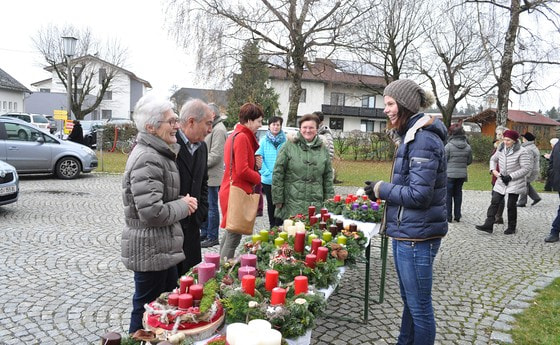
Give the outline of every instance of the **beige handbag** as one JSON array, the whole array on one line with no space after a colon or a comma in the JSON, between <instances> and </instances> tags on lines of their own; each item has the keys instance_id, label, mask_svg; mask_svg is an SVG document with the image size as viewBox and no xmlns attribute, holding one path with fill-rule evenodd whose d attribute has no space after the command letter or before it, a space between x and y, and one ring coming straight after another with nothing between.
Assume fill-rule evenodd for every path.
<instances>
[{"instance_id":1,"label":"beige handbag","mask_svg":"<svg viewBox=\"0 0 560 345\"><path fill-rule=\"evenodd\" d=\"M227 212L226 219L226 230L233 233L245 235L249 235L252 234L256 218L256 217L260 195L256 193L247 193L242 189L233 185L232 176L233 148L234 141L236 134L232 138L229 172L230 172L230 187L229 191Z\"/></svg>"}]
</instances>

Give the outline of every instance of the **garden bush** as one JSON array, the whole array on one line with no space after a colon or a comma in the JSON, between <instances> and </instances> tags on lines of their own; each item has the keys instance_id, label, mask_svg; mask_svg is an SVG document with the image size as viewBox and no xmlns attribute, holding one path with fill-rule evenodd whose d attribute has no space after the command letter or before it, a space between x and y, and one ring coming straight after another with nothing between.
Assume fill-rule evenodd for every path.
<instances>
[{"instance_id":1,"label":"garden bush","mask_svg":"<svg viewBox=\"0 0 560 345\"><path fill-rule=\"evenodd\" d=\"M493 138L491 137L482 135L478 133L479 134L473 134L468 136L468 140L472 150L473 156L473 161L480 162L488 162L494 149L493 142Z\"/></svg>"}]
</instances>

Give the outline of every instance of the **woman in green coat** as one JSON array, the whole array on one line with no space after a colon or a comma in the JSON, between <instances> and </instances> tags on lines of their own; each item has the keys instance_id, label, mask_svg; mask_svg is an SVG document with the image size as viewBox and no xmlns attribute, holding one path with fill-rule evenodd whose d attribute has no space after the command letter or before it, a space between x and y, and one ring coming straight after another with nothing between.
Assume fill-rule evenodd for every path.
<instances>
[{"instance_id":1,"label":"woman in green coat","mask_svg":"<svg viewBox=\"0 0 560 345\"><path fill-rule=\"evenodd\" d=\"M273 172L272 191L272 199L276 207L275 216L281 219L286 219L297 214L307 214L308 206L313 205L320 209L326 199L331 198L334 194L332 168L329 154L324 140L317 132L320 120L316 115L310 114L303 116L300 121L300 131L295 135L289 135L286 142L279 152Z\"/></svg>"}]
</instances>

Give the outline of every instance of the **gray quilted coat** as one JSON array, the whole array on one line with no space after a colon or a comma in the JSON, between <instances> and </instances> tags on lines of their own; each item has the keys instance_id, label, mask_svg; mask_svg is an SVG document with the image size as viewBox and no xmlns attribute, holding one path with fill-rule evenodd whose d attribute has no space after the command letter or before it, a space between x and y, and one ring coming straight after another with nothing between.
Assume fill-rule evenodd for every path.
<instances>
[{"instance_id":1,"label":"gray quilted coat","mask_svg":"<svg viewBox=\"0 0 560 345\"><path fill-rule=\"evenodd\" d=\"M449 138L448 142L445 146L445 151L447 162L447 178L467 178L468 175L466 167L472 163L472 151L470 146L467 141L466 136L462 135L457 135Z\"/></svg>"},{"instance_id":2,"label":"gray quilted coat","mask_svg":"<svg viewBox=\"0 0 560 345\"><path fill-rule=\"evenodd\" d=\"M540 175L540 152L533 141L527 141L522 144L522 147L527 150L531 158L532 165L531 166L532 168L530 173L527 177L527 182L530 183L538 179Z\"/></svg>"},{"instance_id":3,"label":"gray quilted coat","mask_svg":"<svg viewBox=\"0 0 560 345\"><path fill-rule=\"evenodd\" d=\"M182 246L183 242L183 233L179 221L189 215L188 206L185 202L179 199L179 175L175 160L179 147L177 143L171 147L157 136L140 132L137 138L137 144L131 153L127 161L122 184L122 193L126 226L122 233L121 252L121 260L127 268L133 271L143 272L164 270L177 264L185 259Z\"/></svg>"},{"instance_id":4,"label":"gray quilted coat","mask_svg":"<svg viewBox=\"0 0 560 345\"><path fill-rule=\"evenodd\" d=\"M532 169L530 154L524 149L518 141L513 145L511 150L506 150L504 142L503 144L502 142L490 160L490 171L495 170L498 164L501 175L510 175L512 179L506 187L501 178L498 178L494 186L493 190L503 195L508 194L520 194L526 192L526 178Z\"/></svg>"}]
</instances>

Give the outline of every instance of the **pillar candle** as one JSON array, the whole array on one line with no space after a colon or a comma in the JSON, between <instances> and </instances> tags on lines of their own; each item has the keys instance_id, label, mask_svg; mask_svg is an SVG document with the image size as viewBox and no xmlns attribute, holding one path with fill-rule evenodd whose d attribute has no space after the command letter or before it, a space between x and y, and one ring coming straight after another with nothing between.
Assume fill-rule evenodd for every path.
<instances>
[{"instance_id":1,"label":"pillar candle","mask_svg":"<svg viewBox=\"0 0 560 345\"><path fill-rule=\"evenodd\" d=\"M284 239L285 241L288 240L288 233L284 231L283 231L279 233L279 237ZM295 232L294 233L295 235Z\"/></svg>"},{"instance_id":2,"label":"pillar candle","mask_svg":"<svg viewBox=\"0 0 560 345\"><path fill-rule=\"evenodd\" d=\"M285 240L281 237L277 237L276 239L275 237L274 243L275 241L275 246L277 247L281 247L285 242Z\"/></svg>"},{"instance_id":3,"label":"pillar candle","mask_svg":"<svg viewBox=\"0 0 560 345\"><path fill-rule=\"evenodd\" d=\"M188 308L193 306L193 296L190 294L180 294L178 297L178 303L179 309L188 309Z\"/></svg>"},{"instance_id":4,"label":"pillar candle","mask_svg":"<svg viewBox=\"0 0 560 345\"><path fill-rule=\"evenodd\" d=\"M219 270L220 266L220 255L217 253L205 253L204 256L204 261L208 263L213 263L215 266L216 270Z\"/></svg>"},{"instance_id":5,"label":"pillar candle","mask_svg":"<svg viewBox=\"0 0 560 345\"><path fill-rule=\"evenodd\" d=\"M306 231L305 226L305 224L303 222L299 221L294 224L296 232L299 231Z\"/></svg>"},{"instance_id":6,"label":"pillar candle","mask_svg":"<svg viewBox=\"0 0 560 345\"><path fill-rule=\"evenodd\" d=\"M285 229L290 226L293 226L294 224L292 220L290 219L285 219L283 222L283 229Z\"/></svg>"},{"instance_id":7,"label":"pillar candle","mask_svg":"<svg viewBox=\"0 0 560 345\"><path fill-rule=\"evenodd\" d=\"M253 234L252 237L252 243L255 243L261 241L261 237L260 234Z\"/></svg>"},{"instance_id":8,"label":"pillar candle","mask_svg":"<svg viewBox=\"0 0 560 345\"><path fill-rule=\"evenodd\" d=\"M262 230L260 231L261 241L266 242L268 242L269 238L269 234L268 230Z\"/></svg>"},{"instance_id":9,"label":"pillar candle","mask_svg":"<svg viewBox=\"0 0 560 345\"><path fill-rule=\"evenodd\" d=\"M294 245L294 250L298 253L303 253L304 251L305 241L305 237L306 233L304 232L296 232L295 236Z\"/></svg>"},{"instance_id":10,"label":"pillar candle","mask_svg":"<svg viewBox=\"0 0 560 345\"><path fill-rule=\"evenodd\" d=\"M265 274L265 289L269 291L278 286L279 274L279 272L275 270L267 270Z\"/></svg>"},{"instance_id":11,"label":"pillar candle","mask_svg":"<svg viewBox=\"0 0 560 345\"><path fill-rule=\"evenodd\" d=\"M314 216L316 211L316 207L312 205L308 207L308 215L309 217Z\"/></svg>"},{"instance_id":12,"label":"pillar candle","mask_svg":"<svg viewBox=\"0 0 560 345\"><path fill-rule=\"evenodd\" d=\"M339 244L346 245L347 240L346 236L342 235L339 235L337 239L337 243Z\"/></svg>"},{"instance_id":13,"label":"pillar candle","mask_svg":"<svg viewBox=\"0 0 560 345\"><path fill-rule=\"evenodd\" d=\"M189 294L193 296L191 297L195 300L201 300L203 295L203 285L199 284L195 284L189 287Z\"/></svg>"},{"instance_id":14,"label":"pillar candle","mask_svg":"<svg viewBox=\"0 0 560 345\"><path fill-rule=\"evenodd\" d=\"M242 267L247 266L251 266L256 268L257 258L257 256L253 254L244 254L240 256L240 263Z\"/></svg>"},{"instance_id":15,"label":"pillar candle","mask_svg":"<svg viewBox=\"0 0 560 345\"><path fill-rule=\"evenodd\" d=\"M332 239L332 233L328 231L324 231L322 235L323 240L326 242L330 242Z\"/></svg>"},{"instance_id":16,"label":"pillar candle","mask_svg":"<svg viewBox=\"0 0 560 345\"><path fill-rule=\"evenodd\" d=\"M308 277L306 276L296 276L294 279L294 294L297 295L303 293L307 293L308 291Z\"/></svg>"},{"instance_id":17,"label":"pillar candle","mask_svg":"<svg viewBox=\"0 0 560 345\"><path fill-rule=\"evenodd\" d=\"M311 245L313 240L318 238L319 237L315 234L310 234L308 237L308 245Z\"/></svg>"},{"instance_id":18,"label":"pillar candle","mask_svg":"<svg viewBox=\"0 0 560 345\"><path fill-rule=\"evenodd\" d=\"M321 217L323 222L328 222L330 218L330 214L326 213L327 214L323 214Z\"/></svg>"},{"instance_id":19,"label":"pillar candle","mask_svg":"<svg viewBox=\"0 0 560 345\"><path fill-rule=\"evenodd\" d=\"M306 256L305 263L309 268L314 269L315 267L316 259L316 255L314 254L307 254Z\"/></svg>"},{"instance_id":20,"label":"pillar candle","mask_svg":"<svg viewBox=\"0 0 560 345\"><path fill-rule=\"evenodd\" d=\"M312 226L317 223L317 222L319 218L318 216L311 216L309 220L310 226Z\"/></svg>"},{"instance_id":21,"label":"pillar candle","mask_svg":"<svg viewBox=\"0 0 560 345\"><path fill-rule=\"evenodd\" d=\"M326 229L326 222L322 221L320 222L319 223L319 229L324 230Z\"/></svg>"},{"instance_id":22,"label":"pillar candle","mask_svg":"<svg viewBox=\"0 0 560 345\"><path fill-rule=\"evenodd\" d=\"M171 306L178 306L179 294L173 293L168 295L168 305Z\"/></svg>"},{"instance_id":23,"label":"pillar candle","mask_svg":"<svg viewBox=\"0 0 560 345\"><path fill-rule=\"evenodd\" d=\"M326 261L328 256L329 251L327 247L322 246L317 249L317 262Z\"/></svg>"},{"instance_id":24,"label":"pillar candle","mask_svg":"<svg viewBox=\"0 0 560 345\"><path fill-rule=\"evenodd\" d=\"M296 231L296 229L297 231L296 226L288 226L286 229L285 227L283 232L287 233L290 236L295 236Z\"/></svg>"},{"instance_id":25,"label":"pillar candle","mask_svg":"<svg viewBox=\"0 0 560 345\"><path fill-rule=\"evenodd\" d=\"M246 334L249 328L247 324L243 323L233 323L229 325L227 325L226 332L226 340L229 345L242 345L243 336ZM238 337L239 339L239 343L235 342Z\"/></svg>"},{"instance_id":26,"label":"pillar candle","mask_svg":"<svg viewBox=\"0 0 560 345\"><path fill-rule=\"evenodd\" d=\"M280 287L276 287L272 289L271 296L271 300L270 304L273 305L282 305L285 303L286 293L286 289Z\"/></svg>"},{"instance_id":27,"label":"pillar candle","mask_svg":"<svg viewBox=\"0 0 560 345\"><path fill-rule=\"evenodd\" d=\"M243 276L241 282L242 290L247 294L254 296L255 291L255 287L256 277L252 275L248 274Z\"/></svg>"},{"instance_id":28,"label":"pillar candle","mask_svg":"<svg viewBox=\"0 0 560 345\"><path fill-rule=\"evenodd\" d=\"M194 278L191 276L182 276L180 279L180 288L179 293L182 294L187 292L188 287L194 284Z\"/></svg>"},{"instance_id":29,"label":"pillar candle","mask_svg":"<svg viewBox=\"0 0 560 345\"><path fill-rule=\"evenodd\" d=\"M340 202L341 200L341 196L337 194L338 195L335 195L333 200L335 201L333 202Z\"/></svg>"},{"instance_id":30,"label":"pillar candle","mask_svg":"<svg viewBox=\"0 0 560 345\"><path fill-rule=\"evenodd\" d=\"M213 263L209 263L203 262L205 263L201 263L197 266L198 270L198 282L199 284L203 284L215 276L215 266Z\"/></svg>"},{"instance_id":31,"label":"pillar candle","mask_svg":"<svg viewBox=\"0 0 560 345\"><path fill-rule=\"evenodd\" d=\"M323 207L322 209L321 207L320 213L321 215L328 214L328 209Z\"/></svg>"},{"instance_id":32,"label":"pillar candle","mask_svg":"<svg viewBox=\"0 0 560 345\"><path fill-rule=\"evenodd\" d=\"M313 239L311 244L311 248L310 252L313 254L317 254L317 250L322 244L322 240L317 238L316 238L314 239Z\"/></svg>"},{"instance_id":33,"label":"pillar candle","mask_svg":"<svg viewBox=\"0 0 560 345\"><path fill-rule=\"evenodd\" d=\"M341 220L337 220L336 223L335 222L337 228L339 232L343 230L344 226L343 225L343 221Z\"/></svg>"},{"instance_id":34,"label":"pillar candle","mask_svg":"<svg viewBox=\"0 0 560 345\"><path fill-rule=\"evenodd\" d=\"M331 232L331 235L336 237L336 234L337 236L339 230L338 229L337 225L332 224L328 227L330 234Z\"/></svg>"},{"instance_id":35,"label":"pillar candle","mask_svg":"<svg viewBox=\"0 0 560 345\"><path fill-rule=\"evenodd\" d=\"M251 266L243 266L245 267L240 267L238 271L238 279L241 280L244 275L249 274L255 276L256 276L256 268Z\"/></svg>"},{"instance_id":36,"label":"pillar candle","mask_svg":"<svg viewBox=\"0 0 560 345\"><path fill-rule=\"evenodd\" d=\"M349 226L349 231L353 232L357 232L357 224L353 223L352 222Z\"/></svg>"},{"instance_id":37,"label":"pillar candle","mask_svg":"<svg viewBox=\"0 0 560 345\"><path fill-rule=\"evenodd\" d=\"M281 345L282 335L278 330L273 329L269 329L262 332L260 336L260 340L259 345Z\"/></svg>"},{"instance_id":38,"label":"pillar candle","mask_svg":"<svg viewBox=\"0 0 560 345\"><path fill-rule=\"evenodd\" d=\"M255 319L248 322L248 326L252 329L256 330L259 332L265 331L272 328L272 327L271 323L266 320L260 319Z\"/></svg>"}]
</instances>

